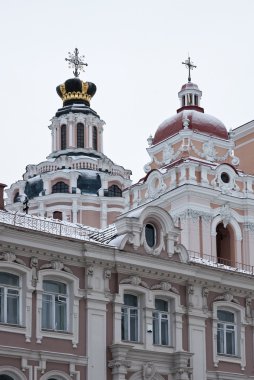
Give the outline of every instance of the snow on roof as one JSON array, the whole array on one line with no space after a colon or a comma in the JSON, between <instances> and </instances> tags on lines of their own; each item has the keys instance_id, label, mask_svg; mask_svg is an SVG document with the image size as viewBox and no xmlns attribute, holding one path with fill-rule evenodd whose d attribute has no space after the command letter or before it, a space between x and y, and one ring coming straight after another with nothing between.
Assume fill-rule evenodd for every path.
<instances>
[{"instance_id":1,"label":"snow on roof","mask_svg":"<svg viewBox=\"0 0 254 380\"><path fill-rule=\"evenodd\" d=\"M109 244L110 242L115 236L117 232L115 225L113 224L104 229L99 229L78 224L68 222L64 221L58 221L48 218L42 218L30 215L19 213L3 211L0 211L0 222L7 224L25 228L46 233L56 235L83 240L92 241L104 244Z\"/></svg>"}]
</instances>

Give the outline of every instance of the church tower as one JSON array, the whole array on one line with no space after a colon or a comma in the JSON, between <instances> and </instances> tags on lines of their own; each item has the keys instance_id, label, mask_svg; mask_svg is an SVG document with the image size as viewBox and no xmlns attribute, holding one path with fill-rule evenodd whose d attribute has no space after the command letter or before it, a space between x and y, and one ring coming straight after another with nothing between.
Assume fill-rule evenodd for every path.
<instances>
[{"instance_id":1,"label":"church tower","mask_svg":"<svg viewBox=\"0 0 254 380\"><path fill-rule=\"evenodd\" d=\"M52 119L49 128L51 130L52 144L51 152L45 161L35 165L31 164L27 166L23 179L14 183L6 192L8 196L7 203L7 210L22 211L23 203L28 201L28 213L32 215L57 219L86 225L98 228L104 228L113 222L117 216L124 211L124 200L122 196L122 190L131 184L130 179L131 171L113 163L103 152L103 128L105 124L98 114L90 107L90 103L97 90L94 83L81 80L78 75L87 65L84 61L84 57L79 55L77 47L65 60L69 62L69 66L74 68L74 77L57 86L56 90L63 103Z\"/></svg>"}]
</instances>

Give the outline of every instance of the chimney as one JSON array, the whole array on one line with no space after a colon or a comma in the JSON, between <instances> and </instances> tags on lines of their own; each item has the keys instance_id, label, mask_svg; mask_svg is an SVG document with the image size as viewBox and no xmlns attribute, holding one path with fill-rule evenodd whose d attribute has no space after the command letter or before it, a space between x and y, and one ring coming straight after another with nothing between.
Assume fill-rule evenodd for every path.
<instances>
[{"instance_id":1,"label":"chimney","mask_svg":"<svg viewBox=\"0 0 254 380\"><path fill-rule=\"evenodd\" d=\"M4 188L8 185L6 185L2 183L0 183L0 210L5 210L4 205Z\"/></svg>"}]
</instances>

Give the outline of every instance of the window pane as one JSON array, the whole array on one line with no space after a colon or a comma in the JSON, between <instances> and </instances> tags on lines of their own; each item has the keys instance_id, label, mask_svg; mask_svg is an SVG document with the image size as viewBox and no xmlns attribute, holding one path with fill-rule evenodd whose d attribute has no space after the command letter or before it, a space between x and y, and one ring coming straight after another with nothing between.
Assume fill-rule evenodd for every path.
<instances>
[{"instance_id":1,"label":"window pane","mask_svg":"<svg viewBox=\"0 0 254 380\"><path fill-rule=\"evenodd\" d=\"M4 288L0 288L0 322L4 322Z\"/></svg>"},{"instance_id":2,"label":"window pane","mask_svg":"<svg viewBox=\"0 0 254 380\"><path fill-rule=\"evenodd\" d=\"M220 354L224 353L224 337L223 330L219 329L217 331L217 352Z\"/></svg>"},{"instance_id":3,"label":"window pane","mask_svg":"<svg viewBox=\"0 0 254 380\"><path fill-rule=\"evenodd\" d=\"M130 312L130 340L133 341L137 341L138 339L138 311L135 309L131 309Z\"/></svg>"},{"instance_id":4,"label":"window pane","mask_svg":"<svg viewBox=\"0 0 254 380\"><path fill-rule=\"evenodd\" d=\"M161 344L164 345L168 345L168 320L164 319L162 320L161 321Z\"/></svg>"},{"instance_id":5,"label":"window pane","mask_svg":"<svg viewBox=\"0 0 254 380\"><path fill-rule=\"evenodd\" d=\"M235 355L235 335L234 331L227 331L226 334L226 348L227 346L226 354L231 355Z\"/></svg>"},{"instance_id":6,"label":"window pane","mask_svg":"<svg viewBox=\"0 0 254 380\"><path fill-rule=\"evenodd\" d=\"M217 313L218 319L221 321L230 322L234 323L234 313L228 311L222 310L218 310Z\"/></svg>"},{"instance_id":7,"label":"window pane","mask_svg":"<svg viewBox=\"0 0 254 380\"><path fill-rule=\"evenodd\" d=\"M56 296L55 299L55 329L58 330L66 330L67 328L67 323L66 319L67 319L66 299L63 297Z\"/></svg>"},{"instance_id":8,"label":"window pane","mask_svg":"<svg viewBox=\"0 0 254 380\"><path fill-rule=\"evenodd\" d=\"M77 148L84 148L84 125L82 123L78 123L77 126Z\"/></svg>"},{"instance_id":9,"label":"window pane","mask_svg":"<svg viewBox=\"0 0 254 380\"><path fill-rule=\"evenodd\" d=\"M8 289L7 300L7 323L16 324L20 323L19 322L19 296L18 291L10 289Z\"/></svg>"},{"instance_id":10,"label":"window pane","mask_svg":"<svg viewBox=\"0 0 254 380\"><path fill-rule=\"evenodd\" d=\"M0 272L0 283L3 284L13 286L19 286L19 277L13 274L2 272Z\"/></svg>"},{"instance_id":11,"label":"window pane","mask_svg":"<svg viewBox=\"0 0 254 380\"><path fill-rule=\"evenodd\" d=\"M66 294L66 284L58 282L47 280L45 281L43 281L43 289L48 292L53 293L62 294Z\"/></svg>"},{"instance_id":12,"label":"window pane","mask_svg":"<svg viewBox=\"0 0 254 380\"><path fill-rule=\"evenodd\" d=\"M160 340L159 325L159 313L155 312L153 314L153 343L156 344L160 344Z\"/></svg>"},{"instance_id":13,"label":"window pane","mask_svg":"<svg viewBox=\"0 0 254 380\"><path fill-rule=\"evenodd\" d=\"M124 297L124 304L127 305L137 307L138 305L138 303L137 296L129 294L125 294Z\"/></svg>"},{"instance_id":14,"label":"window pane","mask_svg":"<svg viewBox=\"0 0 254 380\"><path fill-rule=\"evenodd\" d=\"M122 308L121 326L122 332L122 340L128 340L128 309L126 308Z\"/></svg>"},{"instance_id":15,"label":"window pane","mask_svg":"<svg viewBox=\"0 0 254 380\"><path fill-rule=\"evenodd\" d=\"M155 306L156 310L164 311L168 312L168 302L164 300L160 299L156 299L155 302Z\"/></svg>"},{"instance_id":16,"label":"window pane","mask_svg":"<svg viewBox=\"0 0 254 380\"><path fill-rule=\"evenodd\" d=\"M54 328L52 324L53 318L53 307L52 296L47 294L43 294L42 303L42 328L51 329L53 329Z\"/></svg>"}]
</instances>

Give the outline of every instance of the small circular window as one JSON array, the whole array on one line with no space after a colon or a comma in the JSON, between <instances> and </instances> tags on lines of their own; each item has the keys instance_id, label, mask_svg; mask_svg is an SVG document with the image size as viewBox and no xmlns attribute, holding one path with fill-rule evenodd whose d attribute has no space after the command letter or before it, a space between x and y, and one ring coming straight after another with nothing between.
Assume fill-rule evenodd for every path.
<instances>
[{"instance_id":1,"label":"small circular window","mask_svg":"<svg viewBox=\"0 0 254 380\"><path fill-rule=\"evenodd\" d=\"M221 175L221 180L225 183L229 183L230 181L230 177L226 172L222 172Z\"/></svg>"},{"instance_id":2,"label":"small circular window","mask_svg":"<svg viewBox=\"0 0 254 380\"><path fill-rule=\"evenodd\" d=\"M145 235L146 241L149 247L153 248L156 242L156 232L154 226L151 224L146 224L145 229Z\"/></svg>"}]
</instances>

